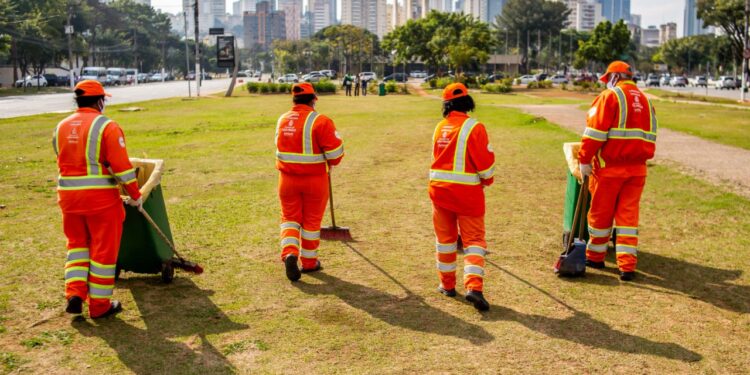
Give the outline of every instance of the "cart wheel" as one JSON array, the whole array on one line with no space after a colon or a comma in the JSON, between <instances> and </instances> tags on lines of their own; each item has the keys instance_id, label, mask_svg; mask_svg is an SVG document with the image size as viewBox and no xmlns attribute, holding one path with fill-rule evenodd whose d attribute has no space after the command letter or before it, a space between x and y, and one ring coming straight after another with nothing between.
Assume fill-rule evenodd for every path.
<instances>
[{"instance_id":1,"label":"cart wheel","mask_svg":"<svg viewBox=\"0 0 750 375\"><path fill-rule=\"evenodd\" d=\"M122 270L119 266L116 266L115 273L115 281L119 280Z\"/></svg>"},{"instance_id":2,"label":"cart wheel","mask_svg":"<svg viewBox=\"0 0 750 375\"><path fill-rule=\"evenodd\" d=\"M174 268L171 262L168 262L164 264L161 274L161 281L167 284L172 282L174 278Z\"/></svg>"}]
</instances>

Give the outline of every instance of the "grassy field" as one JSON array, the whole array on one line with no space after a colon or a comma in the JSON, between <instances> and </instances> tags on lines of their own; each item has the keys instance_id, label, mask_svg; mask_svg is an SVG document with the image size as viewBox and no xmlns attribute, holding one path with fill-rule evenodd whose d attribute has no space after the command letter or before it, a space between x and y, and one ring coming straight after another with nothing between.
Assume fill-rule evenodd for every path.
<instances>
[{"instance_id":1,"label":"grassy field","mask_svg":"<svg viewBox=\"0 0 750 375\"><path fill-rule=\"evenodd\" d=\"M68 87L62 86L60 87L40 87L14 88L8 87L0 88L0 97L8 96L23 95L33 95L48 94L70 92L72 90Z\"/></svg>"},{"instance_id":2,"label":"grassy field","mask_svg":"<svg viewBox=\"0 0 750 375\"><path fill-rule=\"evenodd\" d=\"M482 315L460 299L449 299L437 293L430 202L426 191L432 131L439 118L439 101L415 96L322 97L317 109L333 118L346 142L347 156L333 174L337 221L351 227L356 243L323 242L320 252L324 270L290 284L278 259L278 210L272 140L276 118L291 105L288 95L260 97L177 99L140 103L144 112L120 113L110 106L107 113L124 127L132 157L166 158L167 172L162 183L177 248L207 269L200 277L179 272L173 284L161 285L157 276L125 273L114 292L126 310L118 316L98 321L78 322L63 314L64 239L55 198L56 167L49 137L61 114L0 120L0 205L0 366L0 373L134 373L139 374L298 373L747 373L750 357L745 354L750 337L750 202L663 167L652 167L642 202L640 266L636 283L619 282L609 255L607 270L591 270L584 279L560 280L550 270L559 251L565 178L562 144L579 136L511 109L497 107L482 94L476 116L488 126L499 166L495 185L488 189L487 237L489 248L485 294L494 307Z\"/></svg>"}]
</instances>

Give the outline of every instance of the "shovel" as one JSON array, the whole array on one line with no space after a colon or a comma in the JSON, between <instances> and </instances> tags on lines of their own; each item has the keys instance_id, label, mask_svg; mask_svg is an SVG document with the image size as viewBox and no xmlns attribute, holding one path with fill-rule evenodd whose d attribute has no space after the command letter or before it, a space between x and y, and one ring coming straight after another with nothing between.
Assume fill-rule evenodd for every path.
<instances>
[{"instance_id":1,"label":"shovel","mask_svg":"<svg viewBox=\"0 0 750 375\"><path fill-rule=\"evenodd\" d=\"M559 257L554 266L554 272L562 277L576 277L585 275L586 265L586 243L580 239L576 238L576 233L579 237L583 232L584 228L583 221L581 217L584 213L584 208L588 200L588 177L584 177L575 209L571 234L569 236L563 252ZM579 231L574 232L577 226Z\"/></svg>"},{"instance_id":2,"label":"shovel","mask_svg":"<svg viewBox=\"0 0 750 375\"><path fill-rule=\"evenodd\" d=\"M333 197L332 184L330 170L329 170L328 174L329 190L329 200L332 225L326 227L322 227L320 231L321 239L325 240L344 241L354 241L351 235L348 227L340 227L336 225L335 218Z\"/></svg>"}]
</instances>

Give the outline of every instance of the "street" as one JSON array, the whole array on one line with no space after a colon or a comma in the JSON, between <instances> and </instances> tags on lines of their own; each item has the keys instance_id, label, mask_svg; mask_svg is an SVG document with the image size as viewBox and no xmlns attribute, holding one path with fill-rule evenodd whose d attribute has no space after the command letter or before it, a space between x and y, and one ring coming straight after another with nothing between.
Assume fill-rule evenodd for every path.
<instances>
[{"instance_id":1,"label":"street","mask_svg":"<svg viewBox=\"0 0 750 375\"><path fill-rule=\"evenodd\" d=\"M60 94L28 95L12 96L0 98L0 118L6 118L56 112L73 111L75 104L72 93L58 93ZM104 89L113 96L107 100L108 104L122 104L149 100L183 96L188 97L188 89L186 81L173 81L162 83L158 82L134 86L108 87ZM201 96L225 90L230 83L230 79L215 79L202 81ZM190 81L192 95L195 96L195 81Z\"/></svg>"},{"instance_id":2,"label":"street","mask_svg":"<svg viewBox=\"0 0 750 375\"><path fill-rule=\"evenodd\" d=\"M735 100L739 101L740 96L740 92L738 89L732 90L719 90L710 85L707 87L670 87L672 86L650 87L683 94L689 94L729 99ZM643 82L639 82L639 86L644 87Z\"/></svg>"}]
</instances>

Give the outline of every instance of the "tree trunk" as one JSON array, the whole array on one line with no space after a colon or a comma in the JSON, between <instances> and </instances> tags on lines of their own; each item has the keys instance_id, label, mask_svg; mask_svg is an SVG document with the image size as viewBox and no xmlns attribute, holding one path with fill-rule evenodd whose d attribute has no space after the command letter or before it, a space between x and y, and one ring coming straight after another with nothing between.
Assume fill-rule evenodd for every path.
<instances>
[{"instance_id":1,"label":"tree trunk","mask_svg":"<svg viewBox=\"0 0 750 375\"><path fill-rule=\"evenodd\" d=\"M18 66L18 60L16 43L15 38L11 38L11 58L13 65L13 85L19 79L17 70Z\"/></svg>"}]
</instances>

